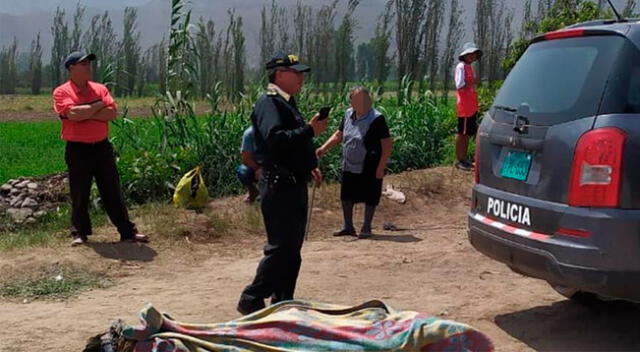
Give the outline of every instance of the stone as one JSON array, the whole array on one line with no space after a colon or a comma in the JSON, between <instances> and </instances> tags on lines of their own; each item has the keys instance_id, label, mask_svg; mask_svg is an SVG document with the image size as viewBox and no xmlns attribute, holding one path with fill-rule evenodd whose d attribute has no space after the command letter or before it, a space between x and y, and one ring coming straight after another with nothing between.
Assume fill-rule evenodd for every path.
<instances>
[{"instance_id":1,"label":"stone","mask_svg":"<svg viewBox=\"0 0 640 352\"><path fill-rule=\"evenodd\" d=\"M31 190L35 190L39 187L37 183L33 182L31 182L27 184L27 188Z\"/></svg>"},{"instance_id":2,"label":"stone","mask_svg":"<svg viewBox=\"0 0 640 352\"><path fill-rule=\"evenodd\" d=\"M9 193L9 195L14 196L20 193L20 190L16 188L12 188Z\"/></svg>"},{"instance_id":3,"label":"stone","mask_svg":"<svg viewBox=\"0 0 640 352\"><path fill-rule=\"evenodd\" d=\"M22 181L16 184L15 187L18 188L23 189L21 188L26 188L29 183L31 183L31 181L27 180L23 181Z\"/></svg>"},{"instance_id":4,"label":"stone","mask_svg":"<svg viewBox=\"0 0 640 352\"><path fill-rule=\"evenodd\" d=\"M7 214L17 223L21 223L31 216L33 214L33 210L28 208L11 208L7 210Z\"/></svg>"},{"instance_id":5,"label":"stone","mask_svg":"<svg viewBox=\"0 0 640 352\"><path fill-rule=\"evenodd\" d=\"M22 200L20 197L16 197L12 198L9 204L11 207L15 207L21 204Z\"/></svg>"},{"instance_id":6,"label":"stone","mask_svg":"<svg viewBox=\"0 0 640 352\"><path fill-rule=\"evenodd\" d=\"M44 210L41 210L36 212L32 215L37 218L47 215L46 214L48 213Z\"/></svg>"},{"instance_id":7,"label":"stone","mask_svg":"<svg viewBox=\"0 0 640 352\"><path fill-rule=\"evenodd\" d=\"M17 179L12 179L10 180L6 183L10 185L13 186L20 181Z\"/></svg>"},{"instance_id":8,"label":"stone","mask_svg":"<svg viewBox=\"0 0 640 352\"><path fill-rule=\"evenodd\" d=\"M0 187L0 193L8 194L13 188L10 184L5 184L1 186Z\"/></svg>"},{"instance_id":9,"label":"stone","mask_svg":"<svg viewBox=\"0 0 640 352\"><path fill-rule=\"evenodd\" d=\"M24 222L25 224L29 224L36 223L37 221L36 219L32 217L28 217Z\"/></svg>"},{"instance_id":10,"label":"stone","mask_svg":"<svg viewBox=\"0 0 640 352\"><path fill-rule=\"evenodd\" d=\"M31 198L27 198L22 202L21 207L24 208L35 208L38 206L38 202Z\"/></svg>"}]
</instances>

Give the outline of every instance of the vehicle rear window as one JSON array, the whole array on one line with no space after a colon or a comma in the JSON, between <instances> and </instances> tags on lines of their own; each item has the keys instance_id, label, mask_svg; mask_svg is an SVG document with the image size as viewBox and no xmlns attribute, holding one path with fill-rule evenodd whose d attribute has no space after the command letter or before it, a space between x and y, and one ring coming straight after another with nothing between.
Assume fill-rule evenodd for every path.
<instances>
[{"instance_id":1,"label":"vehicle rear window","mask_svg":"<svg viewBox=\"0 0 640 352\"><path fill-rule=\"evenodd\" d=\"M617 56L617 60L606 87L606 92L600 112L600 114L611 114L640 113L640 52L637 47L627 40Z\"/></svg>"},{"instance_id":2,"label":"vehicle rear window","mask_svg":"<svg viewBox=\"0 0 640 352\"><path fill-rule=\"evenodd\" d=\"M526 115L532 125L551 125L596 115L604 92L608 77L617 58L619 50L625 45L625 39L617 36L599 36L597 37L585 37L544 41L531 45L507 77L493 105L517 109L522 105L528 105L530 113ZM512 118L502 115L507 119Z\"/></svg>"}]
</instances>

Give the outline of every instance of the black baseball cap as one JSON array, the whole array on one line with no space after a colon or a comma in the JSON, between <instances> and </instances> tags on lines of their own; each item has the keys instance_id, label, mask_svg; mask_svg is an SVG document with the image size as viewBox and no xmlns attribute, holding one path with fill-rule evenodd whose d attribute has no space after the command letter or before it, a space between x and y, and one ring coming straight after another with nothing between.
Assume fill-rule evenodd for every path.
<instances>
[{"instance_id":1,"label":"black baseball cap","mask_svg":"<svg viewBox=\"0 0 640 352\"><path fill-rule=\"evenodd\" d=\"M309 66L300 64L297 56L292 54L287 55L282 52L278 52L272 57L270 61L266 63L266 70L274 69L278 67L286 67L295 70L299 72L308 72L311 70Z\"/></svg>"},{"instance_id":2,"label":"black baseball cap","mask_svg":"<svg viewBox=\"0 0 640 352\"><path fill-rule=\"evenodd\" d=\"M96 55L94 54L86 54L85 52L77 51L68 55L64 62L65 69L69 69L70 66L86 60L91 61L97 60L96 59Z\"/></svg>"}]
</instances>

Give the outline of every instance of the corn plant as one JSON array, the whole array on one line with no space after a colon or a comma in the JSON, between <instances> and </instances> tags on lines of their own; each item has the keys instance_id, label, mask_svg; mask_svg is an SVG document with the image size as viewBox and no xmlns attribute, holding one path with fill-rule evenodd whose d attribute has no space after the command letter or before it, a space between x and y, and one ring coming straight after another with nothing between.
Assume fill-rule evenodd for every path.
<instances>
[{"instance_id":1,"label":"corn plant","mask_svg":"<svg viewBox=\"0 0 640 352\"><path fill-rule=\"evenodd\" d=\"M167 91L158 97L152 109L154 118L134 120L124 118L115 124L116 130L113 139L118 155L124 189L130 200L144 202L150 199L168 198L180 177L190 169L200 166L211 195L218 196L242 192L242 187L236 177L235 170L240 162L240 145L243 132L250 124L250 117L255 103L265 89L263 84L255 84L233 92L233 100L229 95L229 83L236 73L226 69L221 78L224 83L217 82L205 96L211 110L203 116L196 116L193 99L196 92L198 51L191 36L190 11L184 10L188 0L172 0L171 30L166 62ZM386 81L370 85L376 108L385 115L394 141L394 147L389 166L391 173L441 164L451 159L453 137L455 130L455 108L447 101L438 101L429 90L419 88L411 94L415 84L408 73L401 80L398 94L391 97L384 97ZM349 87L343 84L319 83L309 82L296 98L303 117L308 120L323 106L332 107L328 130L315 141L319 146L337 129L349 106L347 94ZM341 148L336 148L321 161L321 166L328 180L339 180L341 173ZM241 48L244 44L244 38L236 38L231 34L240 32L243 23L239 17L238 22L228 28L222 52L235 55L230 39ZM235 13L230 11L231 20L235 20ZM223 67L230 67L228 61Z\"/></svg>"},{"instance_id":2,"label":"corn plant","mask_svg":"<svg viewBox=\"0 0 640 352\"><path fill-rule=\"evenodd\" d=\"M206 94L205 98L209 104L212 114L220 113L220 107L222 100L223 95L222 86L222 82L218 80L213 86L210 93Z\"/></svg>"},{"instance_id":3,"label":"corn plant","mask_svg":"<svg viewBox=\"0 0 640 352\"><path fill-rule=\"evenodd\" d=\"M167 65L168 69L167 74L167 84L168 90L172 92L181 91L188 96L193 92L197 78L197 71L194 60L196 53L190 31L194 26L190 23L191 15L191 10L184 11L184 7L188 4L188 1L182 0L172 0L171 23Z\"/></svg>"},{"instance_id":4,"label":"corn plant","mask_svg":"<svg viewBox=\"0 0 640 352\"><path fill-rule=\"evenodd\" d=\"M250 116L255 102L264 92L264 85L256 84L248 87L230 107L225 99L223 84L218 82L206 97L211 109L206 115L197 117L192 99L194 84L192 63L196 60L189 33L190 12L183 11L185 0L173 0L171 38L167 63L169 88L165 94L158 97L152 109L154 118L145 120L123 119L115 125L117 129L113 140L118 152L124 190L133 201L142 202L155 198L168 198L180 176L196 166L200 166L211 195L218 196L242 192L242 187L234 174L240 162L240 145L243 132L250 124ZM428 90L410 95L414 82L406 75L401 82L401 97L384 98L382 84L372 87L372 94L376 101L375 107L386 116L395 144L389 168L394 172L431 166L444 162L449 152L449 136L453 134L455 122L453 107L445 103L437 103ZM323 106L332 106L329 129L316 140L317 145L324 142L338 127L349 105L348 86L323 84L308 83L296 98L303 117L308 120ZM321 166L328 180L339 180L341 173L341 158L340 147L322 159Z\"/></svg>"}]
</instances>

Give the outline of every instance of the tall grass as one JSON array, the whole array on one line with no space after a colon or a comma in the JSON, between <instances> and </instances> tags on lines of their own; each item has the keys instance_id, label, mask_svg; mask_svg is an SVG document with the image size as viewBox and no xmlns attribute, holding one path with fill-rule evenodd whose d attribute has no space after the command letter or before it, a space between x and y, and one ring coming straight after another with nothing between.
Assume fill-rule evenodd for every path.
<instances>
[{"instance_id":1,"label":"tall grass","mask_svg":"<svg viewBox=\"0 0 640 352\"><path fill-rule=\"evenodd\" d=\"M184 11L185 0L172 0L171 30L167 64L168 76L167 83L168 91L156 101L153 109L154 117L151 121L134 121L126 119L115 125L121 132L115 142L119 154L124 188L130 199L141 203L150 199L168 197L181 174L196 166L200 166L211 194L217 196L241 191L240 184L235 176L235 169L240 162L239 147L243 130L250 125L250 116L254 103L263 91L263 87L256 85L243 91L233 107L220 112L221 92L219 83L208 96L212 112L202 117L196 116L190 97L193 87L196 65L191 61L197 57L189 31L191 11ZM383 86L373 87L378 100L377 106L387 117L395 143L389 170L395 172L434 165L444 161L448 135L453 131L455 120L451 105L436 103L437 99L431 94L423 90L423 84L416 89L412 80L408 77L403 77L397 99L380 96ZM336 84L332 86L325 84L315 87L309 84L297 100L303 116L310 117L323 106L331 106L333 110L330 128L319 140L324 140L336 129L347 106L347 87ZM328 155L322 166L329 180L337 180L340 174L340 162L339 151Z\"/></svg>"},{"instance_id":2,"label":"tall grass","mask_svg":"<svg viewBox=\"0 0 640 352\"><path fill-rule=\"evenodd\" d=\"M114 144L118 153L121 173L125 191L131 200L141 202L156 198L168 198L180 176L195 166L201 166L210 192L214 196L233 194L241 191L241 186L235 175L235 170L240 162L240 145L243 131L250 125L250 117L255 101L265 89L254 85L230 111L218 112L217 106L212 106L211 113L197 117L193 109L193 104L179 94L168 94L157 102L154 111L155 117L151 120L122 120L116 124ZM391 172L428 167L442 163L447 159L449 138L455 128L455 114L453 105L440 103L427 92L416 92L411 98L406 94L401 102L394 98L383 98L378 87L372 88L377 108L385 115L395 142L389 168ZM319 145L336 130L348 106L348 87L341 90L334 90L327 94L317 94L317 87L309 84L297 98L303 116L309 118L323 106L332 106L329 130L314 141ZM337 147L322 162L321 167L329 180L338 180L341 172L340 163L340 151ZM218 103L219 99L211 98L212 105ZM413 84L406 79L405 85Z\"/></svg>"}]
</instances>

